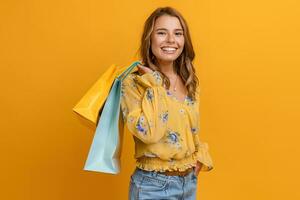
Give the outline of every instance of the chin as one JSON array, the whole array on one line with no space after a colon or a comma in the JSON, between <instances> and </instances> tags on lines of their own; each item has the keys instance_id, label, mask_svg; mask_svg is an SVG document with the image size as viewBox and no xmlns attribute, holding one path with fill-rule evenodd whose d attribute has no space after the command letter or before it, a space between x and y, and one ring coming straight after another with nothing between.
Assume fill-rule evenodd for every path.
<instances>
[{"instance_id":1,"label":"chin","mask_svg":"<svg viewBox=\"0 0 300 200\"><path fill-rule=\"evenodd\" d=\"M161 56L157 58L159 59L159 60L163 62L172 62L176 60L179 56Z\"/></svg>"}]
</instances>

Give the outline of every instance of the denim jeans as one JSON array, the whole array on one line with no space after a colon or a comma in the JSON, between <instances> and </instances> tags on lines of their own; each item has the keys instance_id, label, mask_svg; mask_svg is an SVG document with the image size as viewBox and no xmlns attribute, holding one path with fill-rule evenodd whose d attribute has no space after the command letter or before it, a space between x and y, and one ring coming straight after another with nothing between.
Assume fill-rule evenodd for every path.
<instances>
[{"instance_id":1,"label":"denim jeans","mask_svg":"<svg viewBox=\"0 0 300 200\"><path fill-rule=\"evenodd\" d=\"M156 200L160 199L171 200L196 200L197 177L194 170L190 173L185 176L170 176L166 175L153 171L147 171L137 168L136 168L130 179L129 194L129 200Z\"/></svg>"}]
</instances>

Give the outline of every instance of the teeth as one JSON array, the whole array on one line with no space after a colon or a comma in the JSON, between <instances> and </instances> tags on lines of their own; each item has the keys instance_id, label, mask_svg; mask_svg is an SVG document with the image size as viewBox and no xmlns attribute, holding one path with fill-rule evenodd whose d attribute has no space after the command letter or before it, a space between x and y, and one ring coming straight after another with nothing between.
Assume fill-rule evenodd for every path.
<instances>
[{"instance_id":1,"label":"teeth","mask_svg":"<svg viewBox=\"0 0 300 200\"><path fill-rule=\"evenodd\" d=\"M164 47L161 49L168 51L175 51L176 49L177 48Z\"/></svg>"}]
</instances>

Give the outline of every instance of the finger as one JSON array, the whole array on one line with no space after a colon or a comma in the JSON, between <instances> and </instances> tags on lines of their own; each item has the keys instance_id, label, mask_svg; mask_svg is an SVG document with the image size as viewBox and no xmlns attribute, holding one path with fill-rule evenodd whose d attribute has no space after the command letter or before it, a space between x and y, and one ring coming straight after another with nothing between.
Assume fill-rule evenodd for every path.
<instances>
[{"instance_id":1,"label":"finger","mask_svg":"<svg viewBox=\"0 0 300 200\"><path fill-rule=\"evenodd\" d=\"M143 65L139 64L136 66L141 69L143 67L141 66Z\"/></svg>"},{"instance_id":2,"label":"finger","mask_svg":"<svg viewBox=\"0 0 300 200\"><path fill-rule=\"evenodd\" d=\"M143 72L145 70L143 66L139 64L138 67L139 71Z\"/></svg>"},{"instance_id":3,"label":"finger","mask_svg":"<svg viewBox=\"0 0 300 200\"><path fill-rule=\"evenodd\" d=\"M141 65L138 65L138 71L142 74L146 73L145 67Z\"/></svg>"},{"instance_id":4,"label":"finger","mask_svg":"<svg viewBox=\"0 0 300 200\"><path fill-rule=\"evenodd\" d=\"M200 170L197 168L195 168L195 174L198 175Z\"/></svg>"},{"instance_id":5,"label":"finger","mask_svg":"<svg viewBox=\"0 0 300 200\"><path fill-rule=\"evenodd\" d=\"M146 68L144 65L140 64L138 64L138 67L142 68Z\"/></svg>"},{"instance_id":6,"label":"finger","mask_svg":"<svg viewBox=\"0 0 300 200\"><path fill-rule=\"evenodd\" d=\"M151 73L153 70L145 66L142 65L141 64L139 68L142 69L140 70L146 73Z\"/></svg>"}]
</instances>

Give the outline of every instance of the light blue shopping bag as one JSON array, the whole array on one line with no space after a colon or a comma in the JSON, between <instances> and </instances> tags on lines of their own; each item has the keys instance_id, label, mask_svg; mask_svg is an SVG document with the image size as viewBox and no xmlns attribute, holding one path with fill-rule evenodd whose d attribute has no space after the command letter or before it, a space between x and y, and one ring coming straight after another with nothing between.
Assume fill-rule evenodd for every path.
<instances>
[{"instance_id":1,"label":"light blue shopping bag","mask_svg":"<svg viewBox=\"0 0 300 200\"><path fill-rule=\"evenodd\" d=\"M84 170L115 174L118 174L120 171L120 157L122 141L123 133L123 129L121 132L119 129L120 109L121 87L122 82L127 76L140 62L136 61L131 65L122 73L115 79L112 87L107 98L105 103L103 107L102 113L99 119L94 136L84 168Z\"/></svg>"}]
</instances>

